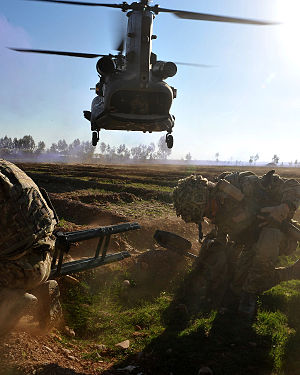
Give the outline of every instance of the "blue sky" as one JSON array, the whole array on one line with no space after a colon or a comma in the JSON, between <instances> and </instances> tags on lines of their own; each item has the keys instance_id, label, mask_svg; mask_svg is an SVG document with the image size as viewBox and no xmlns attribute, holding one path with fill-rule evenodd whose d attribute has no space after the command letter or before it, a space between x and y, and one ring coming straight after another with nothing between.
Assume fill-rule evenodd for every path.
<instances>
[{"instance_id":1,"label":"blue sky","mask_svg":"<svg viewBox=\"0 0 300 375\"><path fill-rule=\"evenodd\" d=\"M178 96L174 101L171 111L176 117L172 158L180 158L191 152L193 159L213 159L216 152L221 160L248 160L250 155L258 153L261 160L270 161L276 152L282 161L300 160L300 129L299 125L300 105L300 57L298 36L300 29L296 18L300 11L299 0L223 0L199 1L193 0L160 0L159 4L163 7L235 16L282 21L282 26L255 26L183 20L168 14L159 14L154 21L154 32L159 38L153 41L153 50L162 60L191 62L216 65L208 70L179 66L177 75L167 81L178 89ZM105 53L113 52L114 39L112 33L115 24L127 19L120 10L51 4L18 0L0 0L0 83L0 136L20 137L26 134L32 134L36 141L44 140L48 146L62 138L69 142L77 138L88 141L91 136L89 124L82 116L82 110L89 109L94 93L88 89L97 83L96 60L19 53L8 50L6 46L19 47ZM114 145L124 143L130 147L140 144L156 143L162 133L143 134L134 132L101 131L101 140Z\"/></svg>"}]
</instances>

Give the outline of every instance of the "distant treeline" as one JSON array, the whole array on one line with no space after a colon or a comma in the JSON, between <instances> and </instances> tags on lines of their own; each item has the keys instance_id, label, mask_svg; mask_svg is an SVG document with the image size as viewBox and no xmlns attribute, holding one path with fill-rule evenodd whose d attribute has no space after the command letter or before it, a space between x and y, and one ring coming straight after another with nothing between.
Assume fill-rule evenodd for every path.
<instances>
[{"instance_id":1,"label":"distant treeline","mask_svg":"<svg viewBox=\"0 0 300 375\"><path fill-rule=\"evenodd\" d=\"M6 136L0 139L0 157L15 160L54 161L71 161L86 162L98 160L104 162L123 162L131 160L135 161L158 160L165 160L171 153L171 149L168 149L165 142L165 136L161 137L156 146L153 142L148 145L141 144L138 146L128 148L124 143L116 147L102 142L99 145L100 152L97 153L98 148L93 147L90 141L80 141L78 138L69 144L63 139L47 148L44 141L39 141L37 144L31 135L26 135L21 138L11 138Z\"/></svg>"}]
</instances>

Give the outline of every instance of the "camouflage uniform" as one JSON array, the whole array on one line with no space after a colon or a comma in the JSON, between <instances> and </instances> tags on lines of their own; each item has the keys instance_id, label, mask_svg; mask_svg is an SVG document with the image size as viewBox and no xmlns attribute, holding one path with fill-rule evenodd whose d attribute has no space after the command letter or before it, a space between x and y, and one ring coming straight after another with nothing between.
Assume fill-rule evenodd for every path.
<instances>
[{"instance_id":1,"label":"camouflage uniform","mask_svg":"<svg viewBox=\"0 0 300 375\"><path fill-rule=\"evenodd\" d=\"M37 186L25 173L13 164L0 158L0 276L0 301L1 305L0 324L0 334L1 332L1 320L9 319L11 312L17 308L12 306L5 315L3 306L5 306L7 297L12 302L15 296L17 301L20 296L25 296L24 302L30 300L29 295L25 293L35 289L48 280L51 267L51 255L55 245L55 240L52 233L56 222L55 214L48 204L46 199Z\"/></svg>"},{"instance_id":2,"label":"camouflage uniform","mask_svg":"<svg viewBox=\"0 0 300 375\"><path fill-rule=\"evenodd\" d=\"M268 221L264 227L259 227L262 220L256 216L260 214L260 210L265 207L274 207L283 203L287 203L288 209L286 219L290 220L293 216L300 203L300 185L295 179L283 179L278 176L271 173L262 177L259 177L250 172L244 172L240 173L230 173L218 179L219 181L223 179L239 189L243 193L244 197L242 201L236 201L218 188L218 182L215 189L211 193L211 199L215 201L218 207L216 213L210 212L208 215L216 225L221 235L227 234L232 241L239 245L243 245L243 249L239 257L235 278L232 286L237 290L252 293L260 293L268 288L268 282L274 278L274 269L281 250L287 246L288 238L282 231L280 227L281 223L274 221Z\"/></svg>"},{"instance_id":3,"label":"camouflage uniform","mask_svg":"<svg viewBox=\"0 0 300 375\"><path fill-rule=\"evenodd\" d=\"M272 171L260 178L251 172L232 173L226 172L219 176L213 184L200 176L192 176L180 181L174 192L174 205L178 214L186 221L199 224L203 217L208 217L217 229L216 242L223 245L224 249L230 249L231 254L235 253L234 276L232 283L232 289L237 294L258 294L267 289L282 277L286 279L288 272L274 272L279 253L288 246L296 248L297 243L289 239L281 229L281 220L270 220L270 215L265 217L265 222L261 210L268 214L277 210L285 221L291 220L300 203L300 185L295 179L282 179ZM212 268L210 274L214 273ZM219 277L219 273L214 277ZM258 215L262 215L259 219Z\"/></svg>"}]
</instances>

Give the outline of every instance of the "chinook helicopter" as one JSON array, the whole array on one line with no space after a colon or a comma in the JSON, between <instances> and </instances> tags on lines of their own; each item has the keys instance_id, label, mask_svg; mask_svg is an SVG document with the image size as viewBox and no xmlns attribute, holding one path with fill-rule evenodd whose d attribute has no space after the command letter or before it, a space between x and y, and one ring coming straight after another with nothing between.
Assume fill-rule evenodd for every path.
<instances>
[{"instance_id":1,"label":"chinook helicopter","mask_svg":"<svg viewBox=\"0 0 300 375\"><path fill-rule=\"evenodd\" d=\"M152 52L152 40L158 37L152 33L153 19L160 13L171 13L179 18L184 19L259 25L271 25L275 23L270 22L186 11L162 8L157 5L150 5L150 0L140 0L139 2L116 4L96 3L76 1L48 0L28 0L52 3L87 6L117 8L126 13L128 18L127 32L117 49L119 54L96 54L46 50L11 48L13 50L21 52L28 52L87 58L93 58L100 57L96 65L96 69L100 78L95 89L97 95L92 102L90 111L84 111L84 116L91 124L93 146L96 146L99 139L99 133L101 129L152 132L166 131L166 141L168 149L173 147L173 140L172 131L174 126L175 118L170 112L172 101L176 98L177 90L166 83L165 79L175 76L177 69L177 64L206 67L202 64L177 63L158 60L156 54Z\"/></svg>"}]
</instances>

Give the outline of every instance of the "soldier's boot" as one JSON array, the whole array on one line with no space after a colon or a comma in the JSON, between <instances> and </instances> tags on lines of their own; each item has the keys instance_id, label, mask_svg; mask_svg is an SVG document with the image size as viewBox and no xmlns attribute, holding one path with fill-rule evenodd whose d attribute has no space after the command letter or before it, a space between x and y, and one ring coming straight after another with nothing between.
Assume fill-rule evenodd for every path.
<instances>
[{"instance_id":1,"label":"soldier's boot","mask_svg":"<svg viewBox=\"0 0 300 375\"><path fill-rule=\"evenodd\" d=\"M27 293L21 290L17 290L3 289L0 294L0 336L5 334L9 332L18 322L21 317L27 313L30 309L36 305L38 300L34 295Z\"/></svg>"},{"instance_id":2,"label":"soldier's boot","mask_svg":"<svg viewBox=\"0 0 300 375\"><path fill-rule=\"evenodd\" d=\"M58 283L54 280L49 280L41 285L34 291L38 298L39 302L37 308L37 318L41 329L49 329L55 326L59 325L62 319L62 310L61 305L59 300L60 294Z\"/></svg>"},{"instance_id":3,"label":"soldier's boot","mask_svg":"<svg viewBox=\"0 0 300 375\"><path fill-rule=\"evenodd\" d=\"M257 295L253 293L243 292L242 293L238 308L238 313L248 321L252 321L254 319L256 312L256 305Z\"/></svg>"}]
</instances>

